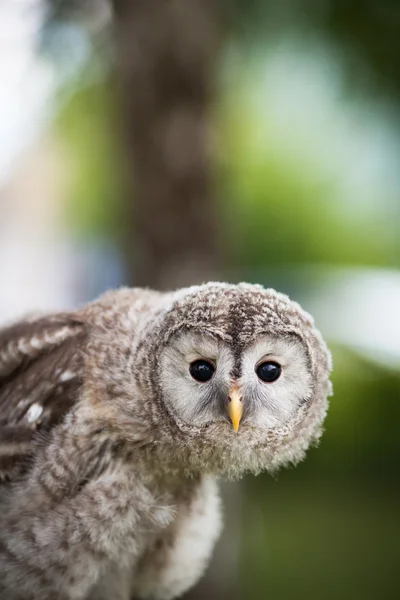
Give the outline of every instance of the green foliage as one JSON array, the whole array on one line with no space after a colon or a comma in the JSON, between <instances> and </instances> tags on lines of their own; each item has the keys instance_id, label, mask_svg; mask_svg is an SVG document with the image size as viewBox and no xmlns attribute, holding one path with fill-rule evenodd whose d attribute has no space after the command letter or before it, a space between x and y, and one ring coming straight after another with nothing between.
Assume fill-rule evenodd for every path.
<instances>
[{"instance_id":1,"label":"green foliage","mask_svg":"<svg viewBox=\"0 0 400 600\"><path fill-rule=\"evenodd\" d=\"M64 92L69 98L61 103L62 107L56 123L56 128L66 148L70 175L68 195L68 227L78 235L85 236L113 236L118 238L120 226L120 206L123 190L121 162L115 136L115 123L111 122L114 114L114 99L107 81L89 81L86 85L81 79L77 87L70 88ZM91 77L89 72L85 77Z\"/></svg>"},{"instance_id":2,"label":"green foliage","mask_svg":"<svg viewBox=\"0 0 400 600\"><path fill-rule=\"evenodd\" d=\"M231 0L226 5L232 31L240 39L254 40L256 37L264 40L275 36L279 38L285 30L305 28L317 32L324 38L333 40L347 56L350 67L348 78L349 86L360 85L379 95L387 94L399 100L400 95L400 81L398 65L400 58L400 45L398 41L398 28L400 16L400 3L396 0L385 0L381 2L372 2L368 0L325 0L324 2L312 0L288 0L284 2L259 0L249 0L245 3L240 0Z\"/></svg>"},{"instance_id":3,"label":"green foliage","mask_svg":"<svg viewBox=\"0 0 400 600\"><path fill-rule=\"evenodd\" d=\"M354 217L335 202L339 188L338 174L322 170L320 163L307 153L308 139L301 140L289 127L282 130L282 138L278 137L269 119L266 90L266 109L255 106L253 98L260 83L240 72L235 74L233 83L223 89L221 101L216 116L220 137L220 152L221 217L226 225L223 230L227 235L225 242L232 257L232 263L240 267L258 267L296 263L379 265L397 264L396 241L386 234L387 226L384 215L376 217L360 211Z\"/></svg>"},{"instance_id":4,"label":"green foliage","mask_svg":"<svg viewBox=\"0 0 400 600\"><path fill-rule=\"evenodd\" d=\"M276 482L260 477L255 486L246 487L244 491L243 510L243 526L240 532L242 542L238 591L237 598L285 600L359 600L375 600L379 598L390 600L397 598L398 546L398 534L400 522L396 499L397 489L386 484L377 488L372 485L362 485L357 481L351 483L321 478L306 482L283 480Z\"/></svg>"},{"instance_id":5,"label":"green foliage","mask_svg":"<svg viewBox=\"0 0 400 600\"><path fill-rule=\"evenodd\" d=\"M326 432L318 452L312 454L311 461L306 464L306 468L319 468L323 465L337 474L362 477L387 478L396 477L399 460L399 452L398 437L400 417L400 373L380 366L374 362L364 359L357 354L341 346L336 346L332 348L334 367L332 377L334 392L326 424Z\"/></svg>"}]
</instances>

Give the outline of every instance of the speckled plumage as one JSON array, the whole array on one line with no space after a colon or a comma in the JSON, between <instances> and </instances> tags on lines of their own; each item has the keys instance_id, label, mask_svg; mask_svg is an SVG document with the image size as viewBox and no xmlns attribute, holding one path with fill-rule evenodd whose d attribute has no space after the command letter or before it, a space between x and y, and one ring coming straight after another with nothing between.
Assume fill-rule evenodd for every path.
<instances>
[{"instance_id":1,"label":"speckled plumage","mask_svg":"<svg viewBox=\"0 0 400 600\"><path fill-rule=\"evenodd\" d=\"M132 597L168 600L180 595L195 583L203 573L220 530L220 509L216 478L237 478L248 472L272 471L302 459L307 448L319 438L330 392L330 356L310 316L287 297L259 286L212 283L168 293L160 293L142 289L125 289L109 292L77 312L32 319L0 331L0 597L10 600L128 600ZM283 373L274 388L255 380L254 363L265 354L280 358ZM207 385L193 381L187 371L189 357L206 355L216 363L215 380ZM239 386L243 394L243 418L237 433L226 415L225 399L232 384Z\"/></svg>"}]
</instances>

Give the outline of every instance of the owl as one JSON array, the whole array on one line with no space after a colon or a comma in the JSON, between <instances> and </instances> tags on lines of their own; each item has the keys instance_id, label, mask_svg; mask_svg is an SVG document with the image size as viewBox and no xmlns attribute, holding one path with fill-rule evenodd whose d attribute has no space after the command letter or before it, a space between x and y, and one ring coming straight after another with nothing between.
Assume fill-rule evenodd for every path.
<instances>
[{"instance_id":1,"label":"owl","mask_svg":"<svg viewBox=\"0 0 400 600\"><path fill-rule=\"evenodd\" d=\"M204 572L221 528L221 509L217 486L218 479L237 479L248 473L271 472L302 459L308 447L319 439L331 389L329 378L331 367L329 352L310 316L286 296L258 285L210 283L166 293L142 289L122 289L110 292L77 311L30 318L0 331L0 598L10 600L87 600L174 599L195 584Z\"/></svg>"}]
</instances>

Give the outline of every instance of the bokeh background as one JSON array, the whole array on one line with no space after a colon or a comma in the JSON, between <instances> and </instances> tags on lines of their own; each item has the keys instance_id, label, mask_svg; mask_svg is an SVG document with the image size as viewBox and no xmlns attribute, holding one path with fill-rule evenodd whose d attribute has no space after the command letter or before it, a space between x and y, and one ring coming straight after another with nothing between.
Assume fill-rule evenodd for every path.
<instances>
[{"instance_id":1,"label":"bokeh background","mask_svg":"<svg viewBox=\"0 0 400 600\"><path fill-rule=\"evenodd\" d=\"M226 530L205 580L187 598L369 600L398 598L400 543L399 481L400 431L400 5L398 0L57 0L7 0L0 3L0 321L5 322L33 309L53 310L79 305L108 288L126 284L171 288L212 278L258 282L287 293L312 313L332 349L334 393L323 440L303 464L274 478L265 475L226 487Z\"/></svg>"}]
</instances>

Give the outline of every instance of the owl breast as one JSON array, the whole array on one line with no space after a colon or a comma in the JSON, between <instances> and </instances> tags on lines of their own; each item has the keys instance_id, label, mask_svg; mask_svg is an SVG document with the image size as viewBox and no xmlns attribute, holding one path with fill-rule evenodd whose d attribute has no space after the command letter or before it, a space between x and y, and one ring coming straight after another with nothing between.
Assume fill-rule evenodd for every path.
<instances>
[{"instance_id":1,"label":"owl breast","mask_svg":"<svg viewBox=\"0 0 400 600\"><path fill-rule=\"evenodd\" d=\"M141 599L168 600L179 596L194 585L200 579L206 568L215 544L221 530L221 508L217 485L214 479L205 477L191 489L187 489L177 503L175 521L158 537L145 553L141 560L136 574L134 588L135 596Z\"/></svg>"}]
</instances>

